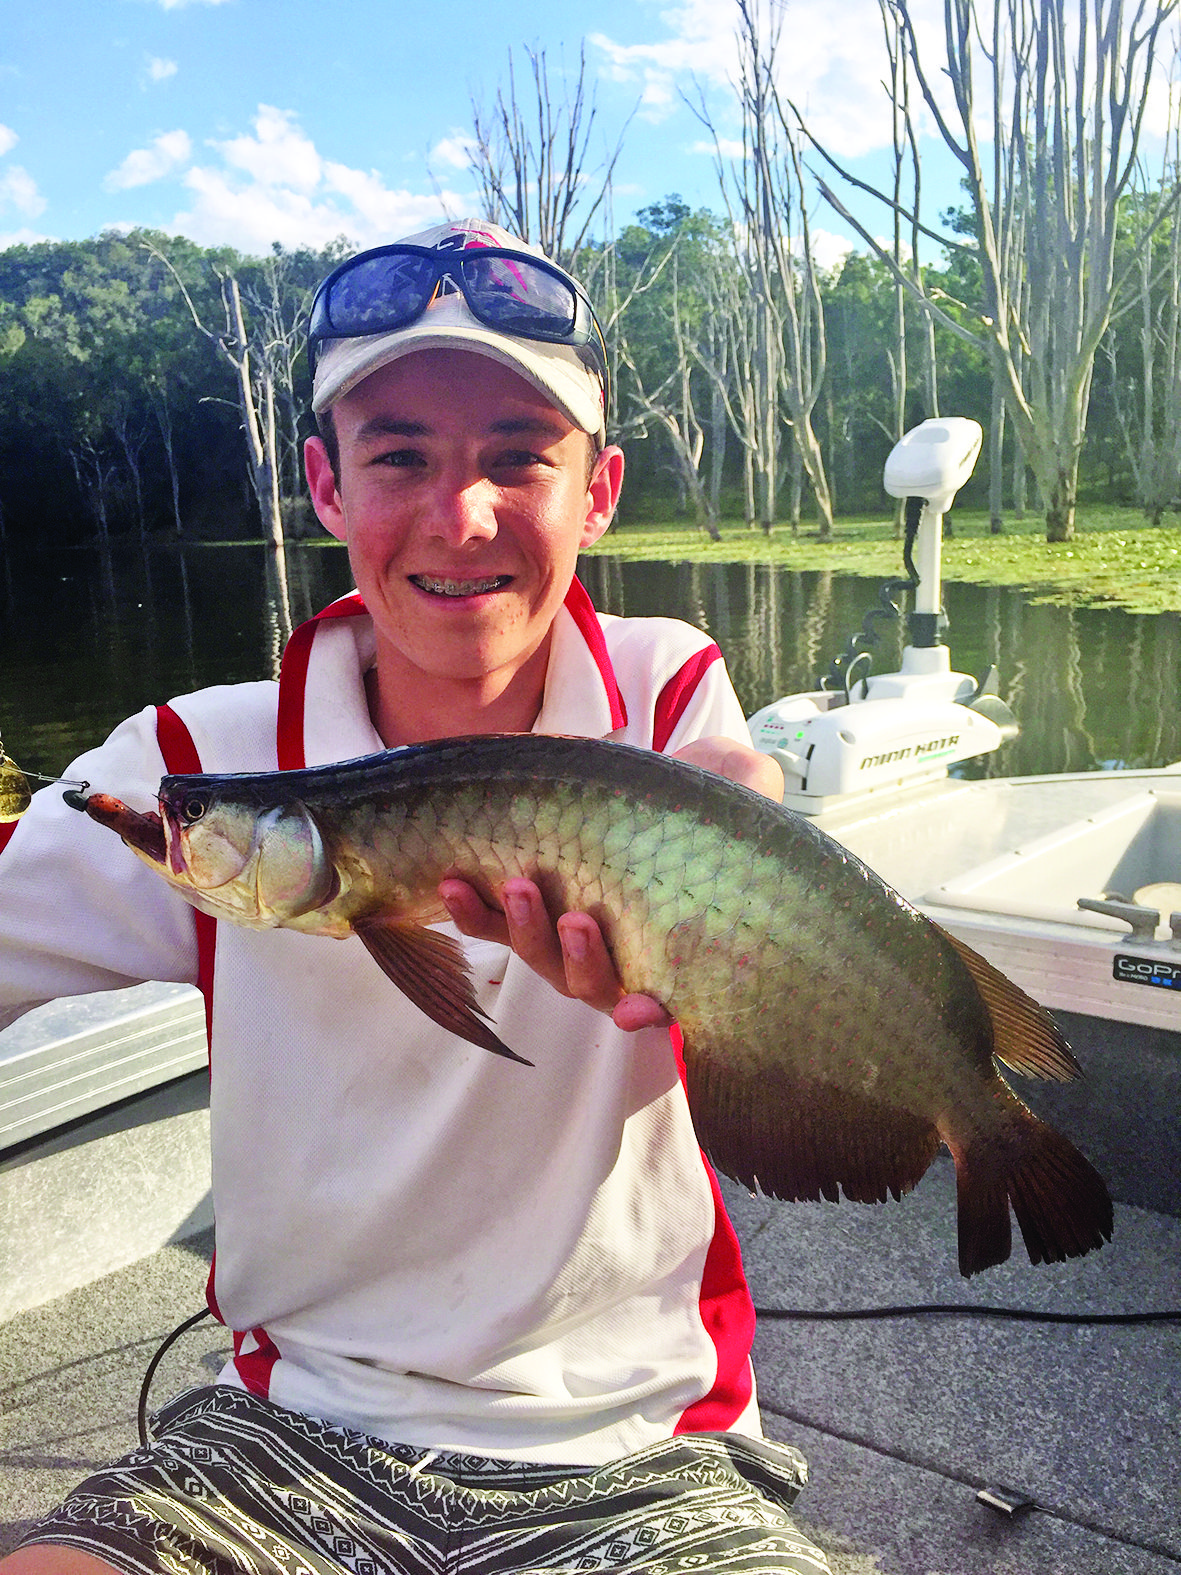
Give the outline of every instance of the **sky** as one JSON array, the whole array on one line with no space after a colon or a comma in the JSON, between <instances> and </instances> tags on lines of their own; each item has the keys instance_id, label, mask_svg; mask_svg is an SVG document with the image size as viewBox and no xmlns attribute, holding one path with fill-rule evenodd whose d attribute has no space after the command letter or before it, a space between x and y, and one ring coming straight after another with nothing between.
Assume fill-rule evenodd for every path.
<instances>
[{"instance_id":1,"label":"sky","mask_svg":"<svg viewBox=\"0 0 1181 1575\"><path fill-rule=\"evenodd\" d=\"M735 0L598 0L519 0L511 7L470 0L147 0L26 0L9 5L0 42L0 247L45 238L78 240L110 227L145 225L258 254L272 244L322 246L342 233L359 245L376 244L479 209L464 152L475 102L491 106L513 54L518 72L528 69L526 48L545 50L551 77L574 74L584 47L597 107L596 162L602 162L627 125L613 188L616 225L674 191L695 206L720 207L713 141L686 101L707 102L724 145L734 137ZM863 178L884 177L890 134L883 39L877 0L787 0L781 51L784 90L803 107L811 130ZM924 140L924 181L934 209L959 200L955 169L933 135ZM834 260L851 240L832 210L818 206L812 216L822 260ZM913 0L928 37L936 39L942 0ZM884 209L865 212L874 233L886 230Z\"/></svg>"}]
</instances>

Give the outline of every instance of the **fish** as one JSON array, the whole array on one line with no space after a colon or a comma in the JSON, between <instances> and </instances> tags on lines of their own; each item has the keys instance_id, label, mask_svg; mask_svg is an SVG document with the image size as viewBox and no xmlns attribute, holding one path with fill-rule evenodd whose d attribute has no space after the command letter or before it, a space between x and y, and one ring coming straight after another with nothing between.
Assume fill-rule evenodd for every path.
<instances>
[{"instance_id":1,"label":"fish","mask_svg":"<svg viewBox=\"0 0 1181 1575\"><path fill-rule=\"evenodd\" d=\"M243 925L360 940L381 968L429 1018L474 1044L519 1061L480 1010L460 946L431 925L447 918L436 889L448 876L466 879L495 907L510 876L536 880L551 914L581 909L599 921L625 990L653 995L675 1017L683 1034L686 1095L698 1141L714 1167L751 1189L784 1200L885 1202L913 1189L944 1145L955 1161L959 1268L966 1278L1010 1257L1012 1208L1032 1264L1087 1254L1112 1237L1112 1205L1104 1182L1081 1152L1018 1099L997 1065L1033 1079L1070 1080L1081 1070L1050 1014L976 953L923 915L836 841L781 804L684 761L609 741L532 734L444 739L309 769L270 773L171 775L159 784L159 812L138 813L104 792L72 800L123 840L198 910Z\"/></svg>"},{"instance_id":2,"label":"fish","mask_svg":"<svg viewBox=\"0 0 1181 1575\"><path fill-rule=\"evenodd\" d=\"M31 793L27 777L20 767L6 754L0 743L0 824L11 823L21 818L31 804Z\"/></svg>"}]
</instances>

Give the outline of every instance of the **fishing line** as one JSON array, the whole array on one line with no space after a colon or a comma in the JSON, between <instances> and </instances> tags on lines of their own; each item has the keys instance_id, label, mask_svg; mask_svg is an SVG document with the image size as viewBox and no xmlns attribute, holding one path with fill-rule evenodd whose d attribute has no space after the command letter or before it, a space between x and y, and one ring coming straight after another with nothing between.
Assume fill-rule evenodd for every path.
<instances>
[{"instance_id":1,"label":"fishing line","mask_svg":"<svg viewBox=\"0 0 1181 1575\"><path fill-rule=\"evenodd\" d=\"M754 1308L757 1319L790 1321L868 1321L880 1319L927 1316L972 1316L1024 1322L1076 1325L1141 1325L1181 1321L1181 1309L1127 1314L1071 1314L970 1304L916 1304L872 1308L824 1310L802 1309Z\"/></svg>"},{"instance_id":2,"label":"fishing line","mask_svg":"<svg viewBox=\"0 0 1181 1575\"><path fill-rule=\"evenodd\" d=\"M25 768L21 768L25 777L34 778L46 784L53 784L57 783L75 789L81 793L85 793L92 786L88 780L68 779L45 774Z\"/></svg>"}]
</instances>

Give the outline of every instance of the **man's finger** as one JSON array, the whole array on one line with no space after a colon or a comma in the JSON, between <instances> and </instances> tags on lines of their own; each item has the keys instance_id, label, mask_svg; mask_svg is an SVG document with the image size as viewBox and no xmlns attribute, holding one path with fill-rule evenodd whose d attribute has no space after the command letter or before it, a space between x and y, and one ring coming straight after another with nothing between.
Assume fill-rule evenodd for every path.
<instances>
[{"instance_id":1,"label":"man's finger","mask_svg":"<svg viewBox=\"0 0 1181 1575\"><path fill-rule=\"evenodd\" d=\"M564 915L559 919L557 928L562 950L566 988L569 994L603 1011L610 1012L622 995L622 988L599 926L595 920L585 913L572 912Z\"/></svg>"},{"instance_id":2,"label":"man's finger","mask_svg":"<svg viewBox=\"0 0 1181 1575\"><path fill-rule=\"evenodd\" d=\"M616 1026L625 1031L635 1031L648 1027L669 1027L673 1021L672 1016L651 996L640 994L626 994L618 1001L611 1015Z\"/></svg>"},{"instance_id":3,"label":"man's finger","mask_svg":"<svg viewBox=\"0 0 1181 1575\"><path fill-rule=\"evenodd\" d=\"M515 952L536 972L562 992L567 993L564 959L556 928L546 908L539 889L533 882L518 877L505 882L501 895L507 920L509 942Z\"/></svg>"},{"instance_id":4,"label":"man's finger","mask_svg":"<svg viewBox=\"0 0 1181 1575\"><path fill-rule=\"evenodd\" d=\"M476 939L492 941L505 945L509 945L509 931L507 921L503 913L488 906L470 883L450 877L439 884L438 894L450 917L462 933Z\"/></svg>"}]
</instances>

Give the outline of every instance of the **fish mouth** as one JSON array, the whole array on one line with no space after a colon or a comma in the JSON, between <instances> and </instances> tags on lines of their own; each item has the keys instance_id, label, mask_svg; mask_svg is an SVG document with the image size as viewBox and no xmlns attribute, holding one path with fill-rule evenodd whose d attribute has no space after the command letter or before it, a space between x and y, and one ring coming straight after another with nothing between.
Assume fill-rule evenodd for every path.
<instances>
[{"instance_id":1,"label":"fish mouth","mask_svg":"<svg viewBox=\"0 0 1181 1575\"><path fill-rule=\"evenodd\" d=\"M488 594L506 588L512 581L512 575L490 575L479 578L461 578L449 576L421 573L409 575L410 582L418 588L431 595L454 599L458 599Z\"/></svg>"},{"instance_id":2,"label":"fish mouth","mask_svg":"<svg viewBox=\"0 0 1181 1575\"><path fill-rule=\"evenodd\" d=\"M152 863L163 868L167 866L167 850L165 829L161 816L152 812L142 813L134 811L117 799L104 793L93 793L86 800L84 808L92 819L115 830L126 843Z\"/></svg>"},{"instance_id":3,"label":"fish mouth","mask_svg":"<svg viewBox=\"0 0 1181 1575\"><path fill-rule=\"evenodd\" d=\"M166 848L166 863L173 876L180 878L185 877L187 872L184 846L182 838L182 826L173 807L161 800L162 819Z\"/></svg>"}]
</instances>

